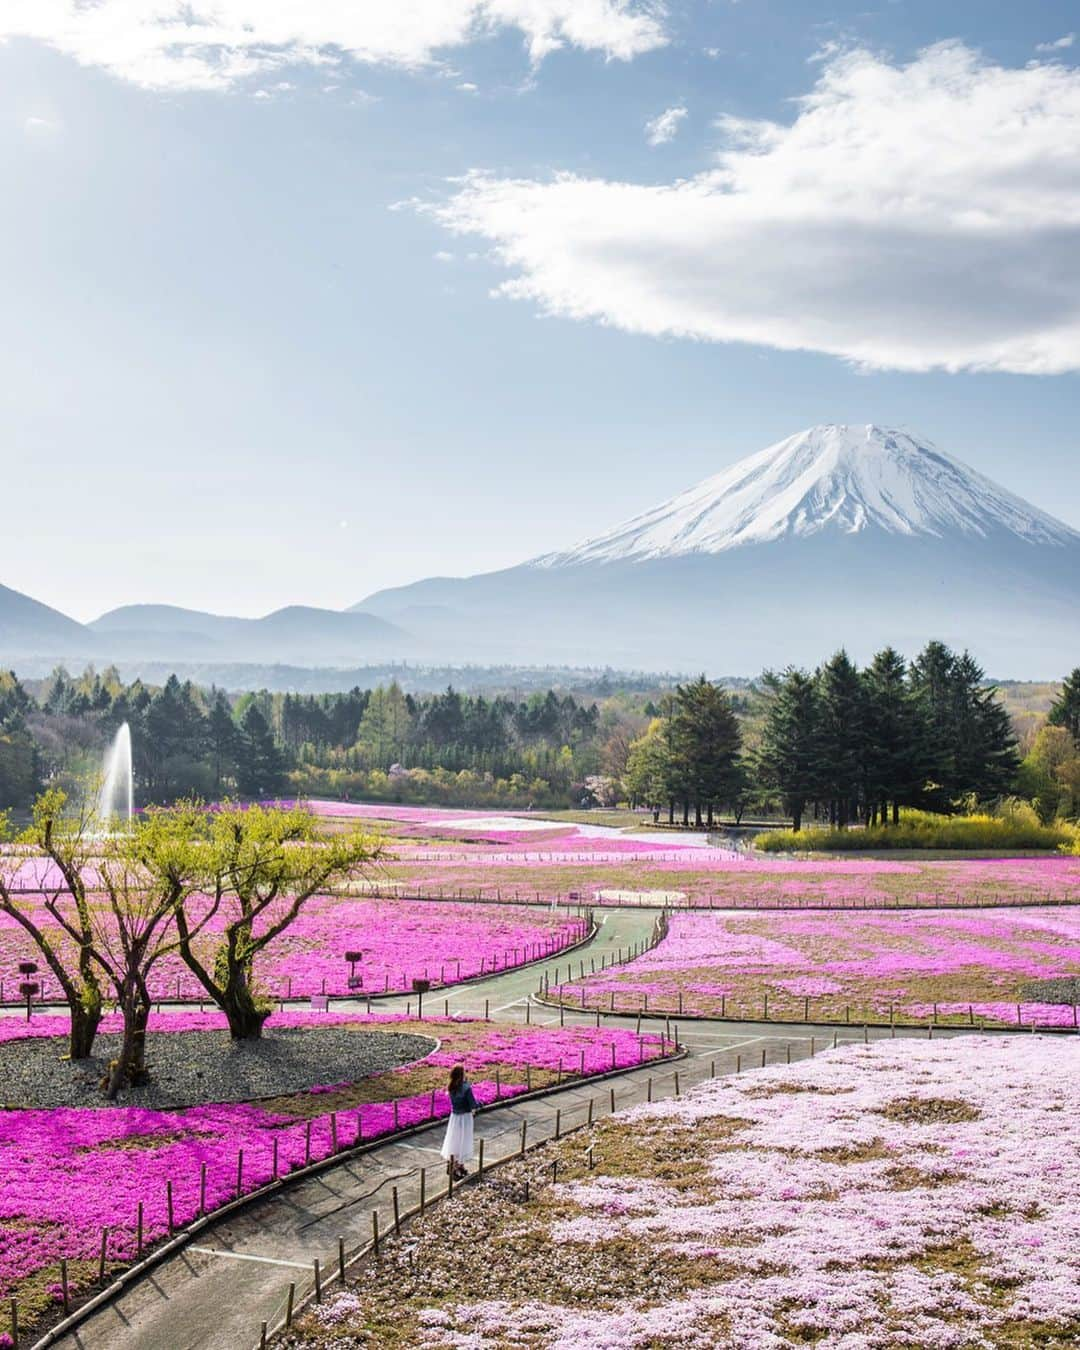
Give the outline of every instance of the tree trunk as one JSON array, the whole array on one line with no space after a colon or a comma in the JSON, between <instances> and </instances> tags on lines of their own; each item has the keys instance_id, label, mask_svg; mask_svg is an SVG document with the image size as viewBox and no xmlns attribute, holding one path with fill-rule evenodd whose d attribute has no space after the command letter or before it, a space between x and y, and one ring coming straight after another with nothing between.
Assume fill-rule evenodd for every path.
<instances>
[{"instance_id":1,"label":"tree trunk","mask_svg":"<svg viewBox=\"0 0 1080 1350\"><path fill-rule=\"evenodd\" d=\"M674 825L674 800L670 798L668 805L668 825Z\"/></svg>"},{"instance_id":2,"label":"tree trunk","mask_svg":"<svg viewBox=\"0 0 1080 1350\"><path fill-rule=\"evenodd\" d=\"M271 1010L268 1006L264 1008L258 1005L252 993L245 969L241 966L233 969L223 992L221 1007L226 1016L231 1037L236 1040L261 1039L263 1026Z\"/></svg>"},{"instance_id":3,"label":"tree trunk","mask_svg":"<svg viewBox=\"0 0 1080 1350\"><path fill-rule=\"evenodd\" d=\"M69 1059L74 1060L88 1058L91 1054L102 1013L101 1004L97 1003L90 1011L78 999L69 1001L71 1025L69 1037Z\"/></svg>"},{"instance_id":4,"label":"tree trunk","mask_svg":"<svg viewBox=\"0 0 1080 1350\"><path fill-rule=\"evenodd\" d=\"M695 800L695 826L699 828L703 825L700 800Z\"/></svg>"},{"instance_id":5,"label":"tree trunk","mask_svg":"<svg viewBox=\"0 0 1080 1350\"><path fill-rule=\"evenodd\" d=\"M802 824L802 806L794 807L792 812L793 830L794 834L800 832Z\"/></svg>"},{"instance_id":6,"label":"tree trunk","mask_svg":"<svg viewBox=\"0 0 1080 1350\"><path fill-rule=\"evenodd\" d=\"M122 1087L130 1083L137 1082L145 1073L145 1067L141 1065L144 1053L144 1034L148 1011L136 992L124 997L121 1004L123 1023L121 1046L117 1057L111 1062L106 1082L106 1096L113 1101Z\"/></svg>"},{"instance_id":7,"label":"tree trunk","mask_svg":"<svg viewBox=\"0 0 1080 1350\"><path fill-rule=\"evenodd\" d=\"M893 805L893 825L898 826L900 822L900 811L899 802L894 800Z\"/></svg>"},{"instance_id":8,"label":"tree trunk","mask_svg":"<svg viewBox=\"0 0 1080 1350\"><path fill-rule=\"evenodd\" d=\"M684 798L682 804L682 823L684 827L689 826L689 800Z\"/></svg>"}]
</instances>

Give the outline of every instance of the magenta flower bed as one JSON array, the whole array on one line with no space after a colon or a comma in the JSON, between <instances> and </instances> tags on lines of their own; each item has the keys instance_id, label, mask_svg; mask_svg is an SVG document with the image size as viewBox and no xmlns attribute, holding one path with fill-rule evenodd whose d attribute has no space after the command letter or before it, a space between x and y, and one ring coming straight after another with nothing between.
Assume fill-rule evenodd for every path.
<instances>
[{"instance_id":1,"label":"magenta flower bed","mask_svg":"<svg viewBox=\"0 0 1080 1350\"><path fill-rule=\"evenodd\" d=\"M822 860L748 858L723 851L688 847L677 850L638 842L631 836L614 841L578 843L560 853L545 842L542 849L491 849L471 854L442 844L430 851L400 849L391 873L408 893L481 896L485 898L564 898L573 890L591 904L633 904L637 892L642 904L656 906L655 892L673 895L668 907L720 909L841 909L974 907L1080 903L1080 859L1071 857L930 861L842 858Z\"/></svg>"},{"instance_id":2,"label":"magenta flower bed","mask_svg":"<svg viewBox=\"0 0 1080 1350\"><path fill-rule=\"evenodd\" d=\"M1076 1021L1073 1005L1050 1003L1024 990L1032 982L1080 975L1080 908L1047 907L1038 909L995 909L978 912L920 910L836 915L823 912L673 914L667 936L657 946L629 964L559 986L553 993L579 1007L583 993L589 1006L641 1007L711 1016L758 1017L773 1017L830 1021L890 1019L984 1021L1009 1025L1072 1026Z\"/></svg>"},{"instance_id":3,"label":"magenta flower bed","mask_svg":"<svg viewBox=\"0 0 1080 1350\"><path fill-rule=\"evenodd\" d=\"M209 1211L235 1198L239 1150L243 1150L242 1191L249 1192L272 1180L275 1150L279 1176L332 1155L335 1132L339 1148L352 1146L360 1135L367 1141L432 1118L432 1092L403 1093L394 1100L371 1102L317 1115L309 1122L253 1103L204 1105L166 1112L129 1106L51 1110L10 1110L0 1113L0 1296L17 1295L24 1281L53 1276L59 1261L96 1263L102 1227L107 1228L109 1261L129 1262L136 1257L138 1205L143 1204L144 1242L151 1244L168 1231L167 1182L172 1182L174 1224L181 1227L199 1213L201 1167L206 1166L206 1206ZM442 1038L440 1047L419 1063L440 1070L464 1061L481 1103L526 1090L526 1067L590 1076L666 1053L661 1040L618 1029L521 1027L437 1019L416 1023L401 1017L322 1016L288 1013L274 1017L271 1025L288 1026L349 1022L366 1026L395 1025ZM151 1025L151 1036L225 1027L218 1014L187 1013L155 1018ZM30 1025L31 1036L59 1035L66 1029L66 1018L41 1016ZM26 1033L26 1028L10 1017L0 1019L0 1041ZM448 1115L448 1095L440 1090L434 1093L434 1115ZM97 1274L88 1264L73 1273L84 1287ZM333 1093L346 1084L311 1088L316 1095ZM107 1017L102 1031L118 1030L118 1019Z\"/></svg>"},{"instance_id":4,"label":"magenta flower bed","mask_svg":"<svg viewBox=\"0 0 1080 1350\"><path fill-rule=\"evenodd\" d=\"M411 990L414 978L430 979L435 986L451 985L479 975L505 970L561 951L586 935L585 919L536 908L318 896L309 901L293 924L257 959L255 974L261 989L276 997L305 997L315 994L378 994ZM0 976L4 1001L18 1001L18 961L30 959L44 965L30 939L12 918L0 913ZM180 958L172 953L160 961L152 973L151 992L157 998L201 999L206 995ZM349 950L362 953L354 973L359 983L350 989L351 969L344 956ZM40 975L47 996L58 994L48 970ZM50 925L52 921L38 903L34 917Z\"/></svg>"}]
</instances>

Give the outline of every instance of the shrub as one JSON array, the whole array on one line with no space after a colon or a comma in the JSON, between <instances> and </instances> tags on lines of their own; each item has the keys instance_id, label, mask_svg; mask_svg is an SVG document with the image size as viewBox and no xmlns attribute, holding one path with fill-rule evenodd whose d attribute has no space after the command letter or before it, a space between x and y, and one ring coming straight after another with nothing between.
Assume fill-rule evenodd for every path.
<instances>
[{"instance_id":1,"label":"shrub","mask_svg":"<svg viewBox=\"0 0 1080 1350\"><path fill-rule=\"evenodd\" d=\"M1080 848L1076 830L1059 823L1041 825L1034 810L1026 803L1009 801L993 814L986 812L951 817L920 811L907 811L896 826L839 829L779 830L758 835L754 846L763 852L860 851L891 849L969 850L1058 849Z\"/></svg>"}]
</instances>

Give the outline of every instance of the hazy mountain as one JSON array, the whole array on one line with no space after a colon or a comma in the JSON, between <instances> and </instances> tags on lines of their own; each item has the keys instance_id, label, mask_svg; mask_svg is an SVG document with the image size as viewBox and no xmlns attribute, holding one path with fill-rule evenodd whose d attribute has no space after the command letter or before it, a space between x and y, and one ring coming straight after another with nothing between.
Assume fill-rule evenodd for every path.
<instances>
[{"instance_id":1,"label":"hazy mountain","mask_svg":"<svg viewBox=\"0 0 1080 1350\"><path fill-rule=\"evenodd\" d=\"M54 609L19 592L0 585L0 655L6 656L27 653L42 653L58 656L85 651L92 642L91 636L85 627Z\"/></svg>"},{"instance_id":2,"label":"hazy mountain","mask_svg":"<svg viewBox=\"0 0 1080 1350\"><path fill-rule=\"evenodd\" d=\"M1080 647L1080 534L932 446L905 433L872 426L811 428L756 454L640 516L566 550L548 553L513 568L463 579L438 578L374 594L357 608L412 627L444 658L579 661L744 673L786 662L813 663L842 643L861 658L888 641L912 651L933 636L970 649L994 672L1048 676L1075 664Z\"/></svg>"},{"instance_id":3,"label":"hazy mountain","mask_svg":"<svg viewBox=\"0 0 1080 1350\"><path fill-rule=\"evenodd\" d=\"M112 659L139 657L148 659L185 661L213 659L235 662L283 662L302 666L335 665L377 656L387 658L407 655L415 645L411 636L395 624L367 613L289 606L257 619L223 616L164 605L130 605L109 611L89 625L100 647Z\"/></svg>"}]
</instances>

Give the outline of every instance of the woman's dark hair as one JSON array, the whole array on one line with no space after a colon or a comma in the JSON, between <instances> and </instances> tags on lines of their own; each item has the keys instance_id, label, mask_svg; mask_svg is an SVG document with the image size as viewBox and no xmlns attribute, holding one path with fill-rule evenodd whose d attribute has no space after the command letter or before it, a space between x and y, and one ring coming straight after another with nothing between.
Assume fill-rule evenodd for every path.
<instances>
[{"instance_id":1,"label":"woman's dark hair","mask_svg":"<svg viewBox=\"0 0 1080 1350\"><path fill-rule=\"evenodd\" d=\"M457 1064L451 1071L448 1083L448 1093L453 1094L460 1090L465 1078L465 1069L463 1064Z\"/></svg>"}]
</instances>

